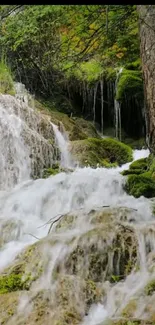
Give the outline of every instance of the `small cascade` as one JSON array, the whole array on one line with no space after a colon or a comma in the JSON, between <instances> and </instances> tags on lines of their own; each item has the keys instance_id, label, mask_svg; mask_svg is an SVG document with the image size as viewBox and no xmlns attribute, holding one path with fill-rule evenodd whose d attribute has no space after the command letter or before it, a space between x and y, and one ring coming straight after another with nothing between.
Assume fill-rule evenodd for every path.
<instances>
[{"instance_id":1,"label":"small cascade","mask_svg":"<svg viewBox=\"0 0 155 325\"><path fill-rule=\"evenodd\" d=\"M118 102L116 98L114 98L114 104L115 120L115 134L116 138L120 140L121 142L121 107L119 101ZM122 73L123 69L122 67L121 67L117 74L115 84L115 90L114 88L115 95L116 97L117 90L117 86L120 74Z\"/></svg>"},{"instance_id":2,"label":"small cascade","mask_svg":"<svg viewBox=\"0 0 155 325\"><path fill-rule=\"evenodd\" d=\"M0 147L1 166L0 175L0 189L9 189L18 184L33 177L41 177L43 169L50 167L55 159L55 151L54 147L49 140L54 138L53 129L47 117L39 113L39 112L28 105L27 95L22 96L22 91L18 84L18 91L20 88L20 99L18 92L16 97L8 95L0 95Z\"/></svg>"},{"instance_id":3,"label":"small cascade","mask_svg":"<svg viewBox=\"0 0 155 325\"><path fill-rule=\"evenodd\" d=\"M56 141L56 145L57 145L60 151L61 155L60 166L63 168L74 168L75 166L75 164L72 157L71 156L70 152L69 154L68 145L69 145L67 135L65 131L64 130L63 124L61 123L60 122L59 126L54 125L56 124L51 123L53 127L54 132Z\"/></svg>"}]
</instances>

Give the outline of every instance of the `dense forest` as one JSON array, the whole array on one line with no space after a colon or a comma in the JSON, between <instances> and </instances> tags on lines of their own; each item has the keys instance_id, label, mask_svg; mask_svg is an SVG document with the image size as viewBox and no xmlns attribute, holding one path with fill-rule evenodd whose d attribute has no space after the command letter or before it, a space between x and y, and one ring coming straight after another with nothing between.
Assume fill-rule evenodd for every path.
<instances>
[{"instance_id":1,"label":"dense forest","mask_svg":"<svg viewBox=\"0 0 155 325\"><path fill-rule=\"evenodd\" d=\"M37 5L2 5L1 10L1 25L0 46L1 56L5 58L11 69L15 79L24 83L30 92L48 101L52 101L61 110L66 113L84 117L89 120L93 120L100 131L105 134L109 132L118 139L122 137L135 138L145 137L145 120L143 96L143 87L140 57L140 51L137 10L136 5Z\"/></svg>"}]
</instances>

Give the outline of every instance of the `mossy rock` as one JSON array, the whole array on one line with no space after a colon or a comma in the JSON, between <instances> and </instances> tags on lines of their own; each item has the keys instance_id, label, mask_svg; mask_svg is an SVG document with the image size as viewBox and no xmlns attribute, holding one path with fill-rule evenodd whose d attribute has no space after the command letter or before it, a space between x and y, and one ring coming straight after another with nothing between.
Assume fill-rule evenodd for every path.
<instances>
[{"instance_id":1,"label":"mossy rock","mask_svg":"<svg viewBox=\"0 0 155 325\"><path fill-rule=\"evenodd\" d=\"M26 291L22 291L10 292L0 295L0 305L1 323L3 320L3 324L7 324L7 320L11 321L13 316L14 322L19 325L24 324L29 324L33 325L37 323L37 324L42 325L43 323L48 324L55 324L68 325L66 324L75 325L79 325L79 324L84 316L88 311L91 304L101 302L103 298L104 292L102 289L102 284L97 284L92 281L86 280L86 281L78 277L77 277L64 274L59 276L52 290L46 290ZM25 307L22 312L18 313L17 310L19 302L19 297L21 300L26 298L28 299L29 303L33 303L33 309L28 313L25 312L27 305Z\"/></svg>"},{"instance_id":2,"label":"mossy rock","mask_svg":"<svg viewBox=\"0 0 155 325\"><path fill-rule=\"evenodd\" d=\"M112 320L113 321L109 324L112 325L154 325L152 321L140 319L132 318L134 317L129 318L121 317L123 318L119 318Z\"/></svg>"},{"instance_id":3,"label":"mossy rock","mask_svg":"<svg viewBox=\"0 0 155 325\"><path fill-rule=\"evenodd\" d=\"M137 198L141 196L144 196L148 198L151 198L155 196L155 181L150 177L143 174L139 175L129 175L125 184L124 188L128 194L132 195Z\"/></svg>"},{"instance_id":4,"label":"mossy rock","mask_svg":"<svg viewBox=\"0 0 155 325\"><path fill-rule=\"evenodd\" d=\"M57 175L57 174L62 172L69 173L73 172L73 169L69 168L65 168L59 167L59 164L56 164L51 167L53 168L47 168L43 170L43 173L42 178L48 178L48 177Z\"/></svg>"},{"instance_id":5,"label":"mossy rock","mask_svg":"<svg viewBox=\"0 0 155 325\"><path fill-rule=\"evenodd\" d=\"M38 242L38 243L31 245L26 248L18 255L17 256L11 264L10 266L6 267L0 275L0 294L3 293L15 291L20 290L29 290L29 287L30 289L32 283L38 279L41 275L48 262L48 259L44 258L44 253L42 249L43 242Z\"/></svg>"},{"instance_id":6,"label":"mossy rock","mask_svg":"<svg viewBox=\"0 0 155 325\"><path fill-rule=\"evenodd\" d=\"M147 170L148 166L148 158L143 158L139 159L135 161L132 163L131 162L130 169L141 169L143 172Z\"/></svg>"},{"instance_id":7,"label":"mossy rock","mask_svg":"<svg viewBox=\"0 0 155 325\"><path fill-rule=\"evenodd\" d=\"M148 171L148 158L142 158L140 159L139 159L130 164L130 166L128 170L124 170L121 174L125 176L128 175L134 174L138 175L146 173L144 174L146 174L147 169ZM148 176L150 175L148 174L147 174Z\"/></svg>"},{"instance_id":8,"label":"mossy rock","mask_svg":"<svg viewBox=\"0 0 155 325\"><path fill-rule=\"evenodd\" d=\"M25 290L29 288L29 278L28 278L24 280L22 278L22 274L17 274L11 273L13 274L0 276L0 294L3 294L9 292L21 290Z\"/></svg>"},{"instance_id":9,"label":"mossy rock","mask_svg":"<svg viewBox=\"0 0 155 325\"><path fill-rule=\"evenodd\" d=\"M127 169L120 174L124 175L128 175L124 188L128 194L135 196L137 198L141 196L144 196L148 198L153 198L155 195L155 169L154 156L151 155L147 158L142 158L133 162L130 166L128 171Z\"/></svg>"},{"instance_id":10,"label":"mossy rock","mask_svg":"<svg viewBox=\"0 0 155 325\"><path fill-rule=\"evenodd\" d=\"M126 96L128 96L132 97L134 93L134 95L141 96L143 93L143 88L142 75L141 71L137 70L133 70L123 69L122 73L120 74L117 87L116 98L118 100L122 100L126 94Z\"/></svg>"},{"instance_id":11,"label":"mossy rock","mask_svg":"<svg viewBox=\"0 0 155 325\"><path fill-rule=\"evenodd\" d=\"M127 304L122 311L121 315L124 317L128 318L133 317L134 312L135 312L137 307L137 303L136 299L131 299Z\"/></svg>"},{"instance_id":12,"label":"mossy rock","mask_svg":"<svg viewBox=\"0 0 155 325\"><path fill-rule=\"evenodd\" d=\"M78 127L79 128L81 129L84 135L86 135L87 138L100 138L99 134L97 132L95 127L92 122L82 119L84 118L79 118L77 117L75 118L74 119L75 123ZM77 139L72 139L75 140Z\"/></svg>"},{"instance_id":13,"label":"mossy rock","mask_svg":"<svg viewBox=\"0 0 155 325\"><path fill-rule=\"evenodd\" d=\"M70 141L81 140L85 139L89 137L93 137L100 138L95 128L91 122L83 119L84 118L73 117L73 118L68 116L67 114L60 112L55 108L53 106L52 102L47 105L44 104L37 100L35 100L35 106L42 114L47 115L48 115L51 120L55 125L59 125L60 121L62 123L64 128L68 135L68 137Z\"/></svg>"},{"instance_id":14,"label":"mossy rock","mask_svg":"<svg viewBox=\"0 0 155 325\"><path fill-rule=\"evenodd\" d=\"M150 296L151 295L155 292L155 279L153 280L152 280L146 285L145 290L146 295Z\"/></svg>"},{"instance_id":15,"label":"mossy rock","mask_svg":"<svg viewBox=\"0 0 155 325\"><path fill-rule=\"evenodd\" d=\"M27 324L36 325L48 324L61 325L79 325L82 321L83 317L88 313L89 309L92 304L102 303L106 296L106 285L104 286L103 281L107 279L111 282L120 281L126 277L137 264L138 244L136 234L133 227L120 222L126 221L133 217L136 212L131 209L125 208L103 208L101 209L92 210L88 213L81 211L79 216L71 214L63 217L59 222L59 227L48 236L24 249L6 269L2 272L1 277L5 278L2 288L8 291L0 294L0 311L2 324L6 325L8 321L20 325ZM81 235L75 234L70 238L61 236L61 229L65 232L76 223L78 216L82 220L87 217L92 228ZM57 258L55 267L53 271L51 248L55 255L55 249L62 242L66 247L65 254ZM26 298L32 307L29 313L25 311L27 306L23 308L23 313L19 312L19 297L21 302ZM49 286L43 289L45 283ZM47 278L48 274L48 282L43 283ZM9 288L8 290L8 282L9 278Z\"/></svg>"},{"instance_id":16,"label":"mossy rock","mask_svg":"<svg viewBox=\"0 0 155 325\"><path fill-rule=\"evenodd\" d=\"M132 149L126 145L114 139L110 138L99 139L93 138L89 138L84 140L74 141L71 144L70 150L73 155L79 162L81 166L88 166L95 167L100 166L107 167L107 163L109 167L113 167L117 165L121 165L132 160Z\"/></svg>"},{"instance_id":17,"label":"mossy rock","mask_svg":"<svg viewBox=\"0 0 155 325\"><path fill-rule=\"evenodd\" d=\"M109 223L103 227L100 223L100 225L81 236L76 244L76 248L71 252L66 261L57 265L58 270L65 268L67 273L80 276L85 279L90 279L96 282L102 282L106 280L113 282L114 276L117 276L117 281L122 280L125 276L131 272L132 268L136 265L137 261L137 249L136 244L137 240L134 233L127 229L123 229L123 233L121 227L118 229L116 234L113 233L115 225L111 226ZM110 239L114 234L112 242Z\"/></svg>"},{"instance_id":18,"label":"mossy rock","mask_svg":"<svg viewBox=\"0 0 155 325\"><path fill-rule=\"evenodd\" d=\"M131 175L138 175L143 174L143 170L139 169L127 169L129 170L125 170L122 172L120 173L124 176Z\"/></svg>"},{"instance_id":19,"label":"mossy rock","mask_svg":"<svg viewBox=\"0 0 155 325\"><path fill-rule=\"evenodd\" d=\"M48 177L56 175L56 174L60 173L60 169L58 168L47 168L43 170L43 173L42 178L48 178Z\"/></svg>"}]
</instances>

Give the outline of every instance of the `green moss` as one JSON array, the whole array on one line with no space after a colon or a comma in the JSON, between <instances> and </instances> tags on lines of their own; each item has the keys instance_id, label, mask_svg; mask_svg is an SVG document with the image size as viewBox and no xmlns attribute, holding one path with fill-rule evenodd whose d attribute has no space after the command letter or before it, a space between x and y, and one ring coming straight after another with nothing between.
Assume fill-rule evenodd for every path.
<instances>
[{"instance_id":1,"label":"green moss","mask_svg":"<svg viewBox=\"0 0 155 325\"><path fill-rule=\"evenodd\" d=\"M147 170L148 162L147 158L143 158L139 159L135 161L130 165L130 169L141 169L143 171Z\"/></svg>"},{"instance_id":2,"label":"green moss","mask_svg":"<svg viewBox=\"0 0 155 325\"><path fill-rule=\"evenodd\" d=\"M15 291L28 289L28 278L25 279L27 280L22 280L22 274L15 274L13 273L9 275L0 276L0 294L3 294L9 292Z\"/></svg>"},{"instance_id":3,"label":"green moss","mask_svg":"<svg viewBox=\"0 0 155 325\"><path fill-rule=\"evenodd\" d=\"M90 138L88 137L95 138L100 138L100 137L95 128L92 122L85 120L82 118L81 118L75 117L77 118L73 118L75 122L76 126L82 130L83 135L85 135L85 138ZM72 139L75 140L77 139Z\"/></svg>"},{"instance_id":4,"label":"green moss","mask_svg":"<svg viewBox=\"0 0 155 325\"><path fill-rule=\"evenodd\" d=\"M144 196L148 198L151 198L155 196L155 181L150 177L146 176L143 174L141 175L129 175L126 182L125 187L124 187L128 194L135 196L137 198L141 196Z\"/></svg>"},{"instance_id":5,"label":"green moss","mask_svg":"<svg viewBox=\"0 0 155 325\"><path fill-rule=\"evenodd\" d=\"M143 174L143 170L139 169L127 169L129 170L125 170L122 172L121 173L123 176L137 174L135 175Z\"/></svg>"},{"instance_id":6,"label":"green moss","mask_svg":"<svg viewBox=\"0 0 155 325\"><path fill-rule=\"evenodd\" d=\"M43 172L42 178L46 178L50 176L53 176L59 173L60 173L60 169L46 168L48 169L44 169Z\"/></svg>"},{"instance_id":7,"label":"green moss","mask_svg":"<svg viewBox=\"0 0 155 325\"><path fill-rule=\"evenodd\" d=\"M117 162L111 163L107 160L109 159L105 160L107 159L103 159L102 162L102 166L106 168L111 168L119 166L118 165L118 163Z\"/></svg>"},{"instance_id":8,"label":"green moss","mask_svg":"<svg viewBox=\"0 0 155 325\"><path fill-rule=\"evenodd\" d=\"M155 280L151 280L146 286L144 290L145 290L145 292L148 296L152 295L155 291Z\"/></svg>"},{"instance_id":9,"label":"green moss","mask_svg":"<svg viewBox=\"0 0 155 325\"><path fill-rule=\"evenodd\" d=\"M129 301L129 302L123 310L122 312L122 316L128 318L133 316L133 314L136 310L137 304L136 300L133 299Z\"/></svg>"},{"instance_id":10,"label":"green moss","mask_svg":"<svg viewBox=\"0 0 155 325\"><path fill-rule=\"evenodd\" d=\"M138 95L143 93L143 85L141 72L139 71L123 69L118 81L116 97L117 100L122 100L124 97L124 95L128 96L132 96L133 94Z\"/></svg>"},{"instance_id":11,"label":"green moss","mask_svg":"<svg viewBox=\"0 0 155 325\"><path fill-rule=\"evenodd\" d=\"M120 174L124 175L128 175L128 177L126 183L124 187L128 194L135 196L137 198L141 196L144 196L148 198L151 198L155 196L155 180L154 163L154 159L151 155L147 158L143 158L136 161L135 161L130 165L129 170L124 171Z\"/></svg>"},{"instance_id":12,"label":"green moss","mask_svg":"<svg viewBox=\"0 0 155 325\"><path fill-rule=\"evenodd\" d=\"M74 65L71 70L68 70L67 68L67 72L66 77L69 78L73 76L77 78L78 80L82 81L84 80L88 82L89 83L93 82L99 79L99 78L103 72L103 68L101 62L98 61L93 58L88 61L83 62L78 65ZM66 70L66 65L65 68Z\"/></svg>"},{"instance_id":13,"label":"green moss","mask_svg":"<svg viewBox=\"0 0 155 325\"><path fill-rule=\"evenodd\" d=\"M10 69L9 68L5 63L3 60L1 60L0 65L0 93L5 94L15 95L15 92L14 85Z\"/></svg>"},{"instance_id":14,"label":"green moss","mask_svg":"<svg viewBox=\"0 0 155 325\"><path fill-rule=\"evenodd\" d=\"M103 298L103 294L104 294L103 290L99 289L97 285L94 281L90 280L87 280L86 279L84 288L85 302L88 309L93 303L98 303Z\"/></svg>"},{"instance_id":15,"label":"green moss","mask_svg":"<svg viewBox=\"0 0 155 325\"><path fill-rule=\"evenodd\" d=\"M43 170L43 173L42 178L46 178L48 177L57 175L59 173L63 172L68 173L73 172L73 169L69 168L64 168L60 167L58 163L55 164L54 165L53 163L52 168L48 168Z\"/></svg>"},{"instance_id":16,"label":"green moss","mask_svg":"<svg viewBox=\"0 0 155 325\"><path fill-rule=\"evenodd\" d=\"M146 158L142 158L140 159L135 161L130 165L129 170L124 170L121 174L125 176L126 175L130 175L134 174L138 175L143 174L143 176L152 176L146 172L148 169L148 159Z\"/></svg>"},{"instance_id":17,"label":"green moss","mask_svg":"<svg viewBox=\"0 0 155 325\"><path fill-rule=\"evenodd\" d=\"M121 165L132 160L132 149L126 145L114 139L109 138L101 139L92 138L88 138L88 139L77 141L72 142L71 147L71 151L75 158L80 162L82 166L87 166L89 165L93 167L96 167L97 165L107 167L113 167L117 165ZM111 164L115 164L116 165L111 165Z\"/></svg>"}]
</instances>

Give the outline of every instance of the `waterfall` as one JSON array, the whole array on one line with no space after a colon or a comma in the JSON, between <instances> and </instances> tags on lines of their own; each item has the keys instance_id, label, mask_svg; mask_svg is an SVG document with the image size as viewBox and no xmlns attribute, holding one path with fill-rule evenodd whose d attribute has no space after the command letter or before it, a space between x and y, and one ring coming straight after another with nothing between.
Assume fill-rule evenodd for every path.
<instances>
[{"instance_id":1,"label":"waterfall","mask_svg":"<svg viewBox=\"0 0 155 325\"><path fill-rule=\"evenodd\" d=\"M114 98L114 104L115 120L115 134L116 138L120 140L121 142L121 107L119 101L118 102L116 98ZM116 97L117 89L117 88L119 77L123 70L123 68L121 67L118 72L116 77L115 84L115 88L114 93L115 91L115 95Z\"/></svg>"},{"instance_id":2,"label":"waterfall","mask_svg":"<svg viewBox=\"0 0 155 325\"><path fill-rule=\"evenodd\" d=\"M133 317L139 319L146 320L150 309L145 308L148 301L150 307L151 299L144 294L145 285L155 278L154 258L155 254L155 221L152 212L152 203L149 199L142 197L137 199L126 194L123 186L126 179L121 174L122 170L128 169L130 163L114 168L93 168L89 167L81 168L76 167L73 171L59 173L46 179L40 178L34 180L31 176L36 170L41 171L46 166L51 166L55 160L54 155L55 146L49 142L55 140L61 154L61 166L65 168L73 168L74 164L68 150L68 140L61 123L58 127L52 123L49 116L45 116L29 106L25 99L17 98L7 95L0 95L0 123L1 129L0 138L1 154L0 187L0 273L5 278L7 272L14 272L18 279L21 271L25 280L33 281L25 289L1 295L4 302L0 308L6 309L6 313L2 312L0 318L0 323L7 316L6 325L25 324L34 324L39 317L47 317L39 319L40 324L56 323L58 316L65 324L64 317L77 317L76 324L81 325L96 325L110 319L121 318L123 309L134 299L138 302ZM127 262L131 262L131 258L136 256L137 260L130 273L125 274L120 281L110 281L112 275L121 276L122 260L126 256ZM134 150L134 160L141 158L148 157L150 150ZM129 255L126 255L126 243L129 249ZM101 255L101 259L99 264L97 258ZM70 318L70 324L75 322ZM93 253L97 254L93 260ZM98 273L101 273L98 280ZM14 300L12 304L11 296ZM7 309L9 305L9 313Z\"/></svg>"},{"instance_id":3,"label":"waterfall","mask_svg":"<svg viewBox=\"0 0 155 325\"><path fill-rule=\"evenodd\" d=\"M61 167L66 168L74 168L75 166L74 161L73 163L73 158L72 158L70 153L68 149L69 144L68 141L66 133L65 133L60 132L59 127L51 123L53 127L54 132L56 141L56 145L57 144L61 154L61 159L60 163ZM60 123L60 127L61 129L61 125ZM64 132L64 130L62 131Z\"/></svg>"},{"instance_id":4,"label":"waterfall","mask_svg":"<svg viewBox=\"0 0 155 325\"><path fill-rule=\"evenodd\" d=\"M54 146L50 143L50 139L54 138L53 128L47 116L44 116L36 110L29 106L26 94L24 94L24 98L20 92L20 100L17 93L17 98L9 95L0 95L0 156L1 160L0 179L0 189L9 189L20 183L33 177L41 177L43 169L50 167L55 159L54 150Z\"/></svg>"}]
</instances>

